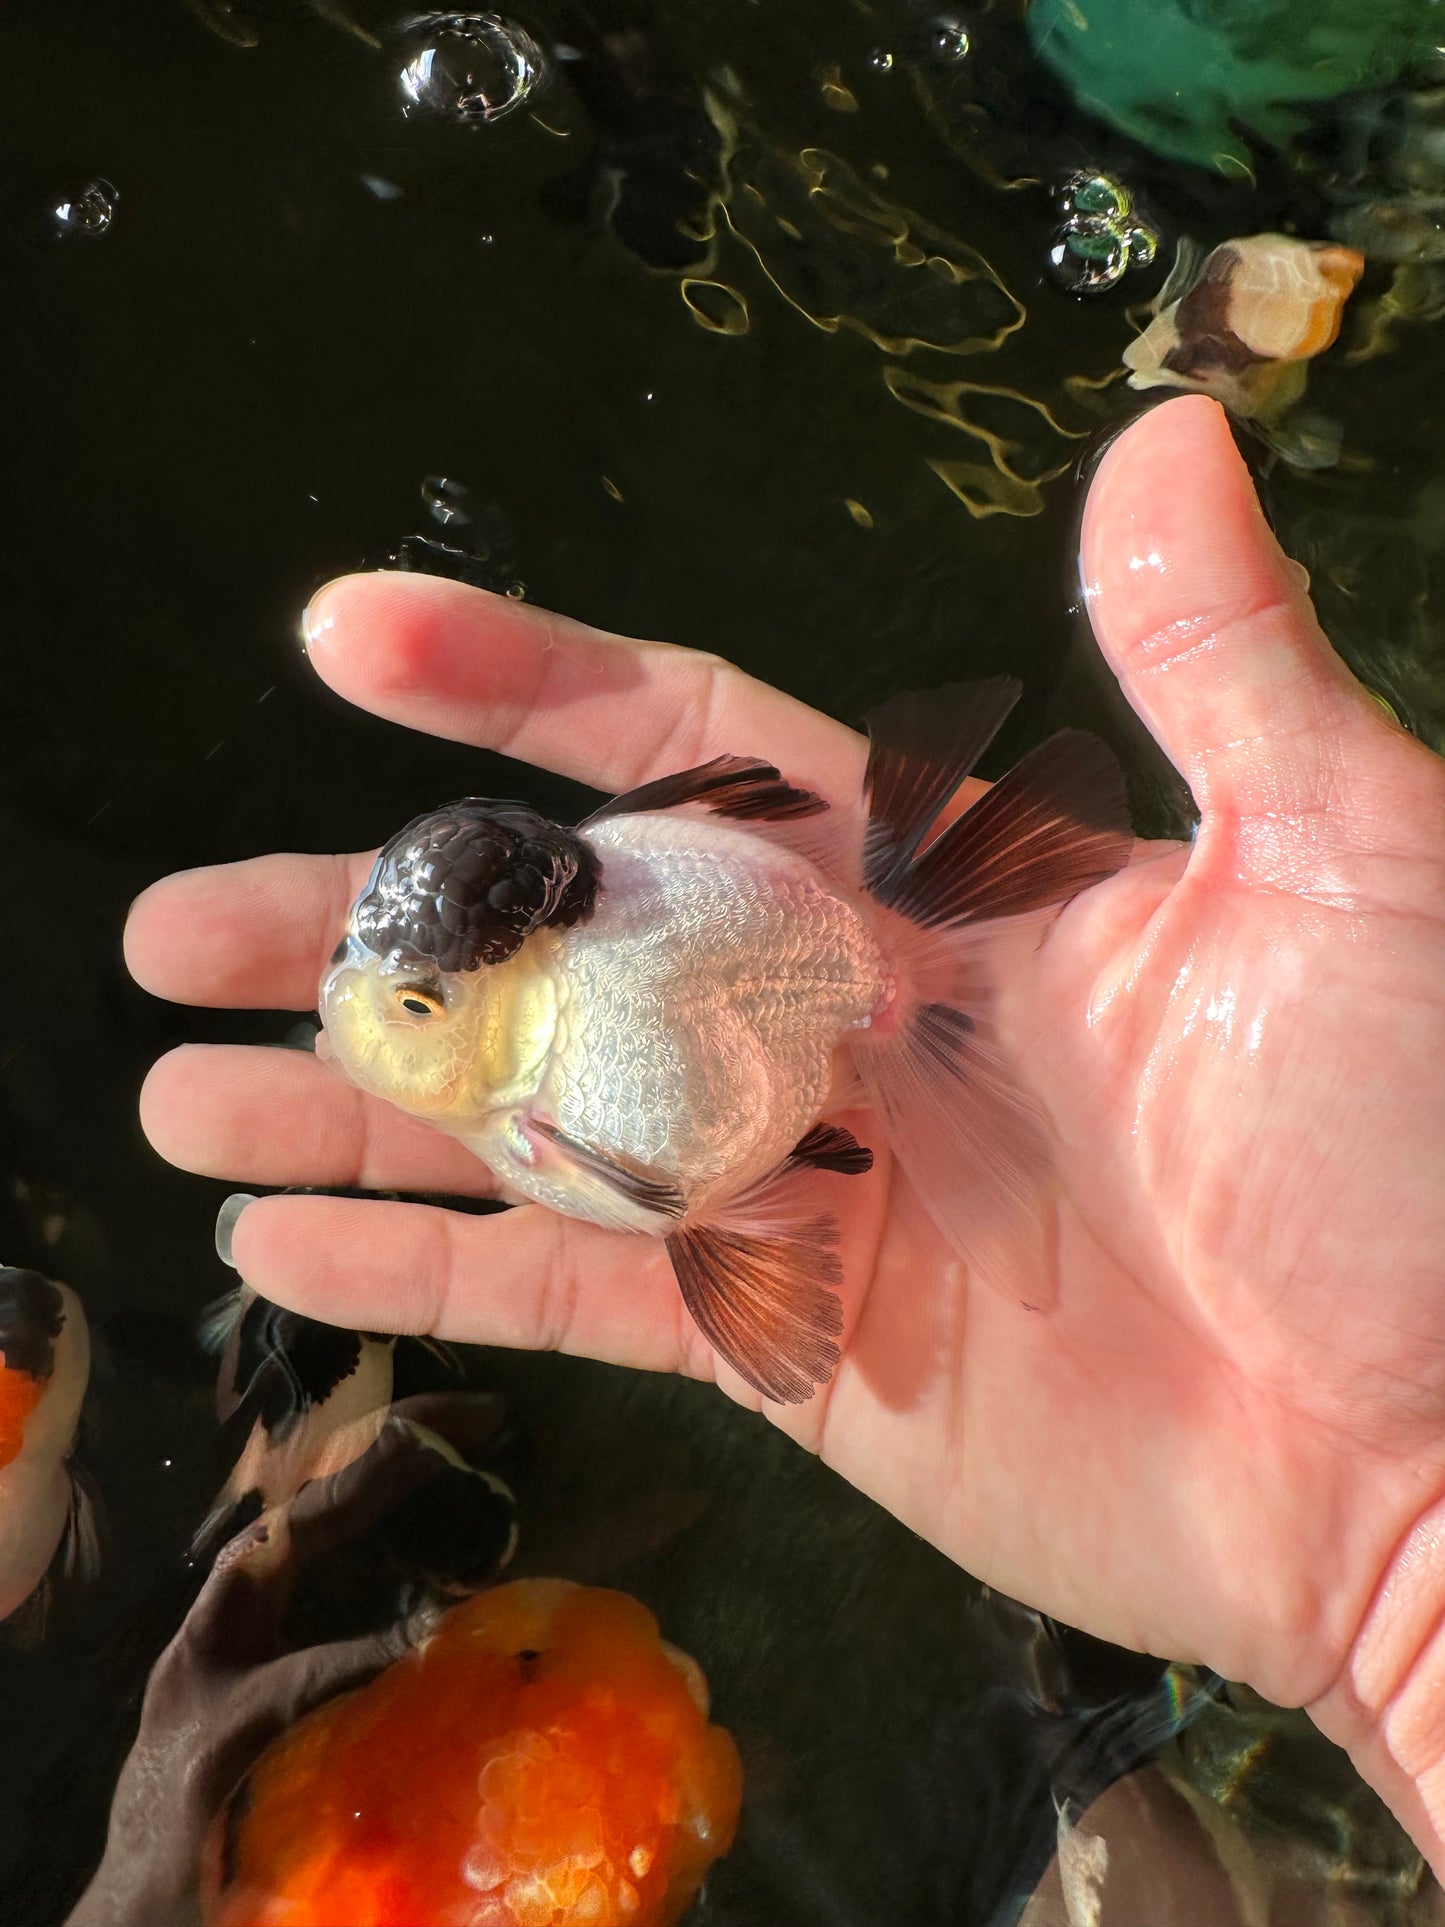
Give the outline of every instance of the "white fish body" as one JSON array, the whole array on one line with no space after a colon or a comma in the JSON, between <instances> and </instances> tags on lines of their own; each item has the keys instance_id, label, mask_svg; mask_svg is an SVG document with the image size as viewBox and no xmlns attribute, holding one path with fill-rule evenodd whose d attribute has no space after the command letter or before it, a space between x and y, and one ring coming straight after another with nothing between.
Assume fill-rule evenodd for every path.
<instances>
[{"instance_id":1,"label":"white fish body","mask_svg":"<svg viewBox=\"0 0 1445 1927\"><path fill-rule=\"evenodd\" d=\"M690 1216L743 1190L775 1169L821 1114L831 1097L837 1048L886 1001L892 977L865 918L801 855L721 821L648 813L605 819L589 836L608 880L592 918L567 931L532 938L532 967L550 979L556 1017L550 1047L535 1067L535 1088L461 1134L513 1191L571 1216L662 1235L674 1227L654 1211L635 1206L531 1127L534 1117L550 1118L569 1140L595 1149L627 1168L664 1173L678 1186Z\"/></svg>"}]
</instances>

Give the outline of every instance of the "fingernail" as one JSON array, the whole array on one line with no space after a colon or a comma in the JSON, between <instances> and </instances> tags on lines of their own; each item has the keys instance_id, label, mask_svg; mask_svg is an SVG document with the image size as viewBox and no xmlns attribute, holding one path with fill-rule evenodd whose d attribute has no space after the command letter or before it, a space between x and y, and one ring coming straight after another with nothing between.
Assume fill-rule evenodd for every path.
<instances>
[{"instance_id":1,"label":"fingernail","mask_svg":"<svg viewBox=\"0 0 1445 1927\"><path fill-rule=\"evenodd\" d=\"M236 1268L233 1253L233 1239L236 1226L246 1207L257 1201L255 1194L237 1192L228 1196L221 1206L217 1217L214 1236L216 1253L222 1262L232 1269Z\"/></svg>"},{"instance_id":2,"label":"fingernail","mask_svg":"<svg viewBox=\"0 0 1445 1927\"><path fill-rule=\"evenodd\" d=\"M301 618L301 634L304 648L309 652L320 638L328 634L334 625L334 611L328 608L334 584L327 584L313 596Z\"/></svg>"}]
</instances>

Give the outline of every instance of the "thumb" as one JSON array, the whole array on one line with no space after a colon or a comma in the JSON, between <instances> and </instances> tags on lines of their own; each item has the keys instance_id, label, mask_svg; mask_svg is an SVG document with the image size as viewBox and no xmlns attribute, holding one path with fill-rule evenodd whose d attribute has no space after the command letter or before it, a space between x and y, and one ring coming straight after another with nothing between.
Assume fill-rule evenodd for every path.
<instances>
[{"instance_id":1,"label":"thumb","mask_svg":"<svg viewBox=\"0 0 1445 1927\"><path fill-rule=\"evenodd\" d=\"M1081 542L1081 574L1094 631L1132 706L1188 782L1204 820L1268 816L1296 820L1326 807L1336 784L1341 733L1382 725L1374 705L1330 646L1318 624L1297 567L1285 557L1267 525L1221 408L1206 397L1186 397L1153 408L1118 438L1099 467L1088 496Z\"/></svg>"}]
</instances>

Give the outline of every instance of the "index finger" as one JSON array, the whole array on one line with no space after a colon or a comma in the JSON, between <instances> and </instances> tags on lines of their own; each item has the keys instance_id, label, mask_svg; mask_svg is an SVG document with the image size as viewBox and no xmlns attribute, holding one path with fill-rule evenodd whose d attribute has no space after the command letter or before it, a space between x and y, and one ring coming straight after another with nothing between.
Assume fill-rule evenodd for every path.
<instances>
[{"instance_id":1,"label":"index finger","mask_svg":"<svg viewBox=\"0 0 1445 1927\"><path fill-rule=\"evenodd\" d=\"M796 781L839 803L856 797L864 759L864 740L853 731L712 656L663 644L622 639L460 583L414 574L384 573L344 578L320 591L306 614L310 659L328 684L357 705L406 725L513 755L613 793L730 752L766 757ZM320 975L370 869L369 855L341 857L276 856L181 873L151 886L133 905L125 935L126 964L143 987L173 1001L228 1007L313 1010Z\"/></svg>"},{"instance_id":2,"label":"index finger","mask_svg":"<svg viewBox=\"0 0 1445 1927\"><path fill-rule=\"evenodd\" d=\"M452 580L398 571L343 577L320 590L305 613L304 630L311 665L335 691L361 708L421 731L493 749L614 794L728 752L768 757L792 779L838 801L853 799L862 767L864 746L858 734L783 693L756 681L717 656L666 644L615 637L547 611Z\"/></svg>"}]
</instances>

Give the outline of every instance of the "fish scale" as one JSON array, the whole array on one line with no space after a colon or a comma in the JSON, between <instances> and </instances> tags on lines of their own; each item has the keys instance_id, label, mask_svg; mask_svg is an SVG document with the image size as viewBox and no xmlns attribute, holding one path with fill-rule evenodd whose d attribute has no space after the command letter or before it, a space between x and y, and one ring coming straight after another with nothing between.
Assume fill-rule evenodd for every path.
<instances>
[{"instance_id":1,"label":"fish scale","mask_svg":"<svg viewBox=\"0 0 1445 1927\"><path fill-rule=\"evenodd\" d=\"M564 936L558 952L569 995L566 1040L548 1072L542 1095L568 1132L676 1176L692 1201L723 1179L761 1175L785 1155L810 1126L826 1096L831 1056L841 1034L865 1020L884 994L888 973L875 939L851 906L830 889L806 859L725 824L644 814L605 821L590 832L606 878L592 919Z\"/></svg>"}]
</instances>

